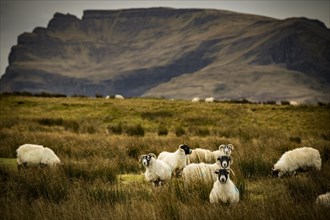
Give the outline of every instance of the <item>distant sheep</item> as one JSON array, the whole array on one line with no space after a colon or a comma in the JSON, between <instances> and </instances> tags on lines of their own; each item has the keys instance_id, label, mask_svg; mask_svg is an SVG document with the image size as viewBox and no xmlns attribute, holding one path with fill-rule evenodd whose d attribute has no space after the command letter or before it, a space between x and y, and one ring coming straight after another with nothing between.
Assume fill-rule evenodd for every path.
<instances>
[{"instance_id":1,"label":"distant sheep","mask_svg":"<svg viewBox=\"0 0 330 220\"><path fill-rule=\"evenodd\" d=\"M122 95L118 94L116 94L115 97L115 99L123 100L124 98Z\"/></svg>"},{"instance_id":2,"label":"distant sheep","mask_svg":"<svg viewBox=\"0 0 330 220\"><path fill-rule=\"evenodd\" d=\"M330 208L330 192L327 192L327 193L319 195L316 200L316 205L325 207Z\"/></svg>"},{"instance_id":3,"label":"distant sheep","mask_svg":"<svg viewBox=\"0 0 330 220\"><path fill-rule=\"evenodd\" d=\"M18 169L19 169L23 166L36 165L47 166L51 166L62 163L61 162L60 160L57 156L52 150L48 148L41 145L29 144L24 144L19 147L16 151L17 155Z\"/></svg>"},{"instance_id":4,"label":"distant sheep","mask_svg":"<svg viewBox=\"0 0 330 220\"><path fill-rule=\"evenodd\" d=\"M300 148L296 148L296 149L285 152L273 167L272 169L273 175L278 175L279 178L285 174L296 174L296 171L300 169L305 170L309 168L316 168L317 170L321 170L321 159L319 151L313 148L308 147L304 147Z\"/></svg>"},{"instance_id":5,"label":"distant sheep","mask_svg":"<svg viewBox=\"0 0 330 220\"><path fill-rule=\"evenodd\" d=\"M158 159L163 161L166 162L171 168L174 176L175 175L177 177L179 176L183 169L187 164L188 158L187 160L187 155L191 154L192 151L191 150L187 145L181 144L176 152L169 152L165 151L160 153L158 157Z\"/></svg>"},{"instance_id":6,"label":"distant sheep","mask_svg":"<svg viewBox=\"0 0 330 220\"><path fill-rule=\"evenodd\" d=\"M169 165L162 161L157 159L155 154L151 153L148 154L140 156L139 162L143 164L146 169L145 174L145 178L148 182L152 182L155 186L159 186L170 179L171 177L172 171Z\"/></svg>"},{"instance_id":7,"label":"distant sheep","mask_svg":"<svg viewBox=\"0 0 330 220\"><path fill-rule=\"evenodd\" d=\"M205 102L208 103L213 103L214 101L214 97L207 97L209 98L205 98Z\"/></svg>"},{"instance_id":8,"label":"distant sheep","mask_svg":"<svg viewBox=\"0 0 330 220\"><path fill-rule=\"evenodd\" d=\"M200 102L200 98L198 97L194 97L192 100L193 103Z\"/></svg>"},{"instance_id":9,"label":"distant sheep","mask_svg":"<svg viewBox=\"0 0 330 220\"><path fill-rule=\"evenodd\" d=\"M296 101L289 101L289 104L293 106L298 106L300 104Z\"/></svg>"},{"instance_id":10,"label":"distant sheep","mask_svg":"<svg viewBox=\"0 0 330 220\"><path fill-rule=\"evenodd\" d=\"M217 175L217 180L214 182L213 187L210 193L209 198L211 203L218 203L220 202L225 203L234 204L239 202L239 191L233 182L230 180L229 175L230 173L228 169L220 169L215 171Z\"/></svg>"}]
</instances>

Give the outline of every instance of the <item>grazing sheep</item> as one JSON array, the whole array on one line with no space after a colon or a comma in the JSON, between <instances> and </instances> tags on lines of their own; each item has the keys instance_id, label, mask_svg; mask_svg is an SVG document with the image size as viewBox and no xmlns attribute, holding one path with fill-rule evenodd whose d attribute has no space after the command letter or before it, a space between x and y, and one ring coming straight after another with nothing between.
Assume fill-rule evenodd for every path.
<instances>
[{"instance_id":1,"label":"grazing sheep","mask_svg":"<svg viewBox=\"0 0 330 220\"><path fill-rule=\"evenodd\" d=\"M123 100L124 98L122 95L118 94L116 94L115 97L115 99L118 99Z\"/></svg>"},{"instance_id":2,"label":"grazing sheep","mask_svg":"<svg viewBox=\"0 0 330 220\"><path fill-rule=\"evenodd\" d=\"M230 173L228 169L221 169L214 171L217 175L217 180L214 182L213 187L210 193L209 198L211 203L218 203L220 202L225 203L234 204L239 202L239 192L237 188L234 183L230 180L229 175Z\"/></svg>"},{"instance_id":3,"label":"grazing sheep","mask_svg":"<svg viewBox=\"0 0 330 220\"><path fill-rule=\"evenodd\" d=\"M185 182L189 182L199 180L207 182L214 182L216 179L215 170L222 168L220 167L222 166L218 163L211 164L199 163L192 163L188 165L183 169L182 174L183 179Z\"/></svg>"},{"instance_id":4,"label":"grazing sheep","mask_svg":"<svg viewBox=\"0 0 330 220\"><path fill-rule=\"evenodd\" d=\"M176 152L169 152L165 151L160 153L158 157L158 159L163 161L167 163L171 168L173 173L176 177L178 177L185 166L187 165L188 159L187 155L192 153L191 149L186 145L182 144L181 144Z\"/></svg>"},{"instance_id":5,"label":"grazing sheep","mask_svg":"<svg viewBox=\"0 0 330 220\"><path fill-rule=\"evenodd\" d=\"M156 158L156 154L150 153L145 155L141 155L139 161L141 163L145 166L146 170L144 176L145 174L145 178L148 182L152 182L155 186L159 186L163 184L163 183L171 178L172 171L169 165L162 161Z\"/></svg>"},{"instance_id":6,"label":"grazing sheep","mask_svg":"<svg viewBox=\"0 0 330 220\"><path fill-rule=\"evenodd\" d=\"M200 98L198 97L194 97L192 100L193 103L199 102L200 100Z\"/></svg>"},{"instance_id":7,"label":"grazing sheep","mask_svg":"<svg viewBox=\"0 0 330 220\"><path fill-rule=\"evenodd\" d=\"M205 102L208 103L213 103L214 101L214 97L207 97L209 98L205 98Z\"/></svg>"},{"instance_id":8,"label":"grazing sheep","mask_svg":"<svg viewBox=\"0 0 330 220\"><path fill-rule=\"evenodd\" d=\"M330 192L327 192L327 193L319 195L316 200L316 205L325 207L330 208Z\"/></svg>"},{"instance_id":9,"label":"grazing sheep","mask_svg":"<svg viewBox=\"0 0 330 220\"><path fill-rule=\"evenodd\" d=\"M48 148L41 145L29 144L24 144L19 147L16 151L17 155L18 169L22 168L21 167L21 166L34 165L51 166L62 163L61 162L60 160L57 156L52 150Z\"/></svg>"},{"instance_id":10,"label":"grazing sheep","mask_svg":"<svg viewBox=\"0 0 330 220\"><path fill-rule=\"evenodd\" d=\"M319 151L313 148L307 147L301 147L303 148L298 148L285 152L273 167L272 170L273 175L278 175L278 177L280 177L287 173L291 175L296 173L296 171L300 169L305 170L309 168L316 168L317 170L321 170L321 159Z\"/></svg>"}]
</instances>

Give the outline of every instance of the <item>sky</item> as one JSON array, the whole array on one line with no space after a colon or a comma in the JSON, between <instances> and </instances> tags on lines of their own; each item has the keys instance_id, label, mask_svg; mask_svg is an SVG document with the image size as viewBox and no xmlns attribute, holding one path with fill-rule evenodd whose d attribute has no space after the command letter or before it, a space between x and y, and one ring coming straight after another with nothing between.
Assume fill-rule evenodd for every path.
<instances>
[{"instance_id":1,"label":"sky","mask_svg":"<svg viewBox=\"0 0 330 220\"><path fill-rule=\"evenodd\" d=\"M0 63L0 76L5 73L5 69L8 65L8 57L12 46L17 45L17 37L24 32L32 32L35 27L47 27L48 23L56 12L73 14L79 18L81 18L84 10L91 9L113 10L118 9L137 8L160 7L185 8L209 8L227 10L244 13L260 15L281 19L292 17L306 17L312 19L317 19L323 22L329 29L330 25L330 0L259 0L255 1L243 0L215 0L211 1L205 0L177 0L157 1L149 0L145 1L133 0L127 1L123 0L119 1L111 0L94 1L82 0L13 0L0 0L0 48L1 52Z\"/></svg>"}]
</instances>

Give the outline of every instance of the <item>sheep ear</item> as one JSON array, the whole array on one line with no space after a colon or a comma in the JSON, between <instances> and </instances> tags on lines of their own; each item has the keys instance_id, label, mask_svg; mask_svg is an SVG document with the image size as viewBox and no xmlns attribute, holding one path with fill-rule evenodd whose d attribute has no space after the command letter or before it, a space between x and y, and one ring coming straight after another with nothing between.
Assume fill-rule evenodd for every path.
<instances>
[{"instance_id":1,"label":"sheep ear","mask_svg":"<svg viewBox=\"0 0 330 220\"><path fill-rule=\"evenodd\" d=\"M232 159L232 157L230 156L228 156L230 162Z\"/></svg>"},{"instance_id":2,"label":"sheep ear","mask_svg":"<svg viewBox=\"0 0 330 220\"><path fill-rule=\"evenodd\" d=\"M219 147L219 151L220 150L224 148L225 148L226 145L225 144L221 144Z\"/></svg>"},{"instance_id":3,"label":"sheep ear","mask_svg":"<svg viewBox=\"0 0 330 220\"><path fill-rule=\"evenodd\" d=\"M215 174L219 174L219 170L218 169L214 171Z\"/></svg>"},{"instance_id":4,"label":"sheep ear","mask_svg":"<svg viewBox=\"0 0 330 220\"><path fill-rule=\"evenodd\" d=\"M142 162L143 157L147 155L144 155L146 154L142 155L139 157L139 162Z\"/></svg>"},{"instance_id":5,"label":"sheep ear","mask_svg":"<svg viewBox=\"0 0 330 220\"><path fill-rule=\"evenodd\" d=\"M154 153L150 153L147 155L151 155L150 156L155 158L156 159L157 159L156 155Z\"/></svg>"},{"instance_id":6,"label":"sheep ear","mask_svg":"<svg viewBox=\"0 0 330 220\"><path fill-rule=\"evenodd\" d=\"M232 150L234 150L234 146L231 144L226 145Z\"/></svg>"}]
</instances>

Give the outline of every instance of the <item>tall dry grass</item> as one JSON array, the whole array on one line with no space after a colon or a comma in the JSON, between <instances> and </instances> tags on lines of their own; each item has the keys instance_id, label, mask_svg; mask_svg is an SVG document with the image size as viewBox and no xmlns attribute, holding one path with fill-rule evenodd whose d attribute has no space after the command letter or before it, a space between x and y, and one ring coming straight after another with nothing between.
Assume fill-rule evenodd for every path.
<instances>
[{"instance_id":1,"label":"tall dry grass","mask_svg":"<svg viewBox=\"0 0 330 220\"><path fill-rule=\"evenodd\" d=\"M329 209L315 206L315 199L318 194L330 191L330 126L327 122L330 118L329 106L286 106L217 103L213 105L195 104L185 101L174 101L141 99L123 100L125 101L80 98L43 98L15 96L11 97L0 97L1 110L0 119L0 157L15 158L15 151L19 145L26 143L40 144L52 148L65 164L55 169L32 168L20 171L0 164L0 219L225 219L329 219ZM232 154L234 161L232 168L235 173L231 178L240 191L241 201L235 206L209 204L208 197L213 183L194 182L189 184L175 178L162 187L155 187L144 181L143 175L144 169L137 161L141 154L152 152L158 155L162 150L175 151L182 142L193 148L201 147L216 150L221 143L231 143L236 147ZM272 166L285 151L302 146L309 146L320 150L323 163L321 172L312 171L299 174L295 177L273 178L270 173ZM128 128L133 128L132 135L128 132Z\"/></svg>"}]
</instances>

